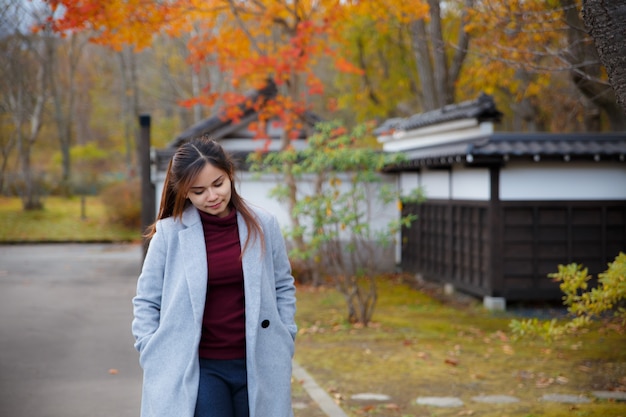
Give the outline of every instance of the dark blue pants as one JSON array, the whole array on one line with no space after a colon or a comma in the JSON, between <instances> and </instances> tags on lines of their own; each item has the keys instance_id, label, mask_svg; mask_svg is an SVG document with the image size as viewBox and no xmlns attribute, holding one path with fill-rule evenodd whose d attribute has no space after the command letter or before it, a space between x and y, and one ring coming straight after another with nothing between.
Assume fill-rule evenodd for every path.
<instances>
[{"instance_id":1,"label":"dark blue pants","mask_svg":"<svg viewBox=\"0 0 626 417\"><path fill-rule=\"evenodd\" d=\"M245 359L229 360L200 359L200 375L198 397L195 412L195 417L249 417L249 411L247 385L247 376Z\"/></svg>"}]
</instances>

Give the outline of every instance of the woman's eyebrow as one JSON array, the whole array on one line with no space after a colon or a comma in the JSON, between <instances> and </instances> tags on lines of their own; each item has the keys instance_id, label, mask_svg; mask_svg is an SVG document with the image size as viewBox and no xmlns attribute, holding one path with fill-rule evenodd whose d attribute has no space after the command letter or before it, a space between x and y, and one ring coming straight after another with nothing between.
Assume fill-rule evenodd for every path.
<instances>
[{"instance_id":1,"label":"woman's eyebrow","mask_svg":"<svg viewBox=\"0 0 626 417\"><path fill-rule=\"evenodd\" d=\"M221 175L213 181L212 184L214 184L218 182L222 181L224 176L222 175ZM206 187L204 186L199 185L195 186L191 186L190 189L202 189Z\"/></svg>"}]
</instances>

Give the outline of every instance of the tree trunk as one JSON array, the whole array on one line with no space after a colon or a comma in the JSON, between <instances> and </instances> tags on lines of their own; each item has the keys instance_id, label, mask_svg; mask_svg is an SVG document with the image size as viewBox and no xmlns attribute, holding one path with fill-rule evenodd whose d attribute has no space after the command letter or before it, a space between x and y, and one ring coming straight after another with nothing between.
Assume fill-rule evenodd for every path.
<instances>
[{"instance_id":1,"label":"tree trunk","mask_svg":"<svg viewBox=\"0 0 626 417\"><path fill-rule=\"evenodd\" d=\"M448 93L448 68L445 45L443 37L441 22L441 13L439 0L429 0L431 18L430 25L430 36L432 47L433 71L433 76L436 102L436 108L440 108L446 104L450 104L452 99Z\"/></svg>"},{"instance_id":2,"label":"tree trunk","mask_svg":"<svg viewBox=\"0 0 626 417\"><path fill-rule=\"evenodd\" d=\"M5 180L9 156L15 146L16 140L15 141L16 136L15 131L7 136L6 142L3 142L0 151L2 158L0 162L0 195L5 191Z\"/></svg>"},{"instance_id":3,"label":"tree trunk","mask_svg":"<svg viewBox=\"0 0 626 417\"><path fill-rule=\"evenodd\" d=\"M600 81L602 76L601 62L597 51L589 40L585 31L585 26L580 18L575 0L561 0L565 8L565 15L568 26L568 36L569 44L567 60L571 63L570 75L574 83L581 93L595 105L602 109L608 118L611 130L617 131L626 130L626 119L616 99L615 92L606 84ZM592 125L595 113L592 108L590 113L584 117L591 119L585 122L587 126ZM623 31L623 24L624 20L620 20L622 43L626 42L626 36ZM615 48L620 43L619 39L612 39L610 48ZM620 2L613 0L596 1L597 4L604 3L616 4ZM605 27L610 30L608 26L600 23L600 28ZM621 53L626 53L626 48L622 47ZM626 13L622 13L622 17L626 18ZM626 63L622 56L622 64ZM603 5L604 10L609 10ZM599 19L597 22L605 22Z\"/></svg>"},{"instance_id":4,"label":"tree trunk","mask_svg":"<svg viewBox=\"0 0 626 417\"><path fill-rule=\"evenodd\" d=\"M460 76L467 53L469 48L470 38L468 34L465 30L465 26L468 19L468 11L472 9L474 5L474 0L465 0L465 6L463 9L461 16L461 27L459 31L458 39L450 66L448 79L447 94L450 99L449 104L456 102L456 83Z\"/></svg>"},{"instance_id":5,"label":"tree trunk","mask_svg":"<svg viewBox=\"0 0 626 417\"><path fill-rule=\"evenodd\" d=\"M622 117L626 108L626 32L623 27L626 20L626 0L583 0L583 19L594 41L600 60L607 70L609 81L614 90L618 102L622 107Z\"/></svg>"},{"instance_id":6,"label":"tree trunk","mask_svg":"<svg viewBox=\"0 0 626 417\"><path fill-rule=\"evenodd\" d=\"M411 41L414 53L420 80L422 95L422 101L423 111L428 111L438 108L437 101L436 92L434 88L435 83L429 48L429 44L426 29L426 24L423 19L411 23Z\"/></svg>"},{"instance_id":7,"label":"tree trunk","mask_svg":"<svg viewBox=\"0 0 626 417\"><path fill-rule=\"evenodd\" d=\"M37 138L42 126L44 106L47 99L46 78L47 78L46 71L49 70L48 64L45 60L37 71L37 93L33 110L30 117L30 128L28 136L26 137L20 150L20 159L22 172L22 176L24 183L22 191L22 201L24 210L38 210L43 208L40 192L35 181L31 165L31 150Z\"/></svg>"},{"instance_id":8,"label":"tree trunk","mask_svg":"<svg viewBox=\"0 0 626 417\"><path fill-rule=\"evenodd\" d=\"M358 64L362 71L363 71L362 80L365 86L369 98L372 103L378 106L381 102L376 93L369 76L367 72L367 67L365 59L364 48L364 43L363 38L359 37L356 42L357 49L358 53Z\"/></svg>"},{"instance_id":9,"label":"tree trunk","mask_svg":"<svg viewBox=\"0 0 626 417\"><path fill-rule=\"evenodd\" d=\"M447 47L443 34L440 0L428 0L430 11L430 22L428 26L423 19L412 22L410 26L411 44L415 57L423 98L423 111L434 110L455 102L456 90L456 84L466 57L470 39L464 28L467 19L467 10L473 7L474 0L465 0L465 6L461 19L461 26L458 31L459 36L450 62L448 58Z\"/></svg>"},{"instance_id":10,"label":"tree trunk","mask_svg":"<svg viewBox=\"0 0 626 417\"><path fill-rule=\"evenodd\" d=\"M76 35L70 35L69 43L70 45L70 55L69 59L70 63L68 82L71 84L67 90L68 95L68 101L64 106L62 81L58 78L59 72L58 64L59 58L56 48L56 42L54 38L50 38L46 40L50 58L49 85L51 97L54 105L54 117L56 125L62 161L62 171L60 188L61 194L68 195L71 193L71 159L70 155L71 137L71 113L73 108L73 104L75 68L72 64L72 51L74 47Z\"/></svg>"},{"instance_id":11,"label":"tree trunk","mask_svg":"<svg viewBox=\"0 0 626 417\"><path fill-rule=\"evenodd\" d=\"M122 51L118 52L118 56L120 64L121 82L121 89L120 93L121 103L121 108L122 112L121 117L123 121L124 131L125 155L126 168L128 176L131 176L132 168L132 145L130 135L130 123L128 120L128 113L130 112L130 108L128 96L128 89L127 64L123 49Z\"/></svg>"},{"instance_id":12,"label":"tree trunk","mask_svg":"<svg viewBox=\"0 0 626 417\"><path fill-rule=\"evenodd\" d=\"M130 117L131 117L130 129L131 141L134 141L134 146L136 158L134 162L134 171L138 176L139 163L139 159L138 155L140 154L141 148L139 137L139 130L137 121L140 113L139 106L139 101L140 97L138 76L137 61L138 54L133 51L130 51L130 67L131 111Z\"/></svg>"},{"instance_id":13,"label":"tree trunk","mask_svg":"<svg viewBox=\"0 0 626 417\"><path fill-rule=\"evenodd\" d=\"M122 87L122 115L124 126L124 131L126 151L126 160L128 176L135 177L138 171L133 156L138 154L138 141L136 138L138 133L136 123L139 111L139 90L137 78L136 59L136 54L128 48L123 50L119 53Z\"/></svg>"}]
</instances>

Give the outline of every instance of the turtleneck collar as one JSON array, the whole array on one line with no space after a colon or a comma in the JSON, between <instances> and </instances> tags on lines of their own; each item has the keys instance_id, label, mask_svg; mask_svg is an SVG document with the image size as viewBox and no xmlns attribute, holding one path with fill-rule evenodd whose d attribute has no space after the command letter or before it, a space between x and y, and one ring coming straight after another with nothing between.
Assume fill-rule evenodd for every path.
<instances>
[{"instance_id":1,"label":"turtleneck collar","mask_svg":"<svg viewBox=\"0 0 626 417\"><path fill-rule=\"evenodd\" d=\"M201 220L204 225L219 226L228 227L226 226L231 226L236 223L236 210L231 207L229 214L224 217L218 217L214 215L209 214L200 210L198 210Z\"/></svg>"}]
</instances>

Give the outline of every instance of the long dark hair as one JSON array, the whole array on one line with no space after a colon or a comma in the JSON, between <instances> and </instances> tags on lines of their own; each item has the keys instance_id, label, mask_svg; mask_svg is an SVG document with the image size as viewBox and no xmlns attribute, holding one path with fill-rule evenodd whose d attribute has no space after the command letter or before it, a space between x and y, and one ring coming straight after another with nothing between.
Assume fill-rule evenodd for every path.
<instances>
[{"instance_id":1,"label":"long dark hair","mask_svg":"<svg viewBox=\"0 0 626 417\"><path fill-rule=\"evenodd\" d=\"M207 164L226 172L231 182L231 194L230 205L241 214L249 232L242 253L248 247L251 237L258 238L263 242L263 235L262 230L256 218L244 200L237 192L235 186L235 165L231 158L224 150L220 144L215 141L205 137L192 139L182 144L176 151L169 163L162 193L159 211L155 222L147 228L145 236L149 239L156 233L156 221L170 217L180 219L185 209L191 204L187 196L192 183Z\"/></svg>"}]
</instances>

